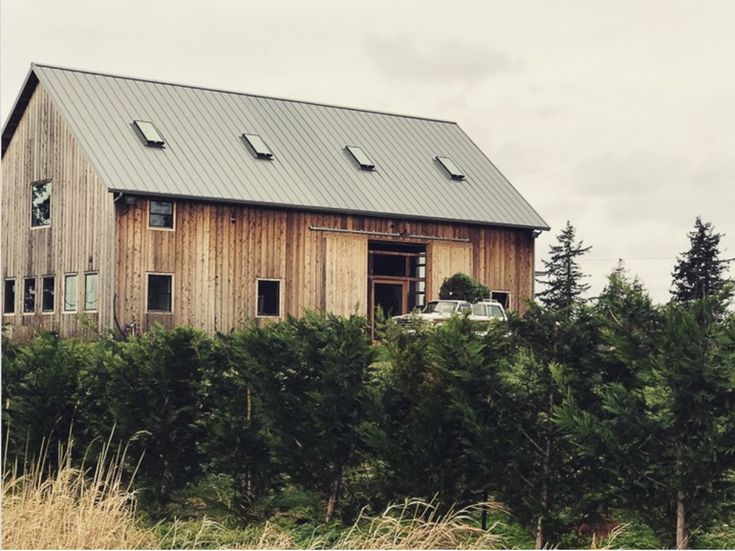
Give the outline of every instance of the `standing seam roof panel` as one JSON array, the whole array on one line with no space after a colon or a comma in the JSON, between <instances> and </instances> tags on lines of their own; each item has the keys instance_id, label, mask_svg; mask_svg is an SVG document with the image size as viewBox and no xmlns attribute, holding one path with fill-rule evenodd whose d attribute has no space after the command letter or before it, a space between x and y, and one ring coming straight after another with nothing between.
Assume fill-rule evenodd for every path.
<instances>
[{"instance_id":1,"label":"standing seam roof panel","mask_svg":"<svg viewBox=\"0 0 735 551\"><path fill-rule=\"evenodd\" d=\"M454 123L264 97L35 65L33 70L56 103L102 181L113 190L135 193L167 195L311 209L546 229L546 223L460 128ZM146 148L130 126L132 120L140 118L152 121L167 141L164 149ZM244 132L258 132L275 153L274 161L256 160L239 137ZM360 171L343 151L346 145L361 146L377 166L375 172ZM448 154L467 175L463 181L451 180L433 160L440 154Z\"/></svg>"}]
</instances>

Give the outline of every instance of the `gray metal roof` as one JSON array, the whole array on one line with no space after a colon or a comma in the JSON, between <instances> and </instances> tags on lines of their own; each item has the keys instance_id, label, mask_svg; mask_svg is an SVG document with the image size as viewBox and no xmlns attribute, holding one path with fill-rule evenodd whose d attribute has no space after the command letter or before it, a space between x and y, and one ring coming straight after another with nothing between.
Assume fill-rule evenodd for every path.
<instances>
[{"instance_id":1,"label":"gray metal roof","mask_svg":"<svg viewBox=\"0 0 735 551\"><path fill-rule=\"evenodd\" d=\"M319 210L548 229L545 222L456 123L224 91L60 68L33 64L29 81L36 77L59 108L99 176L111 191L170 196ZM132 124L133 120L151 120L167 142L164 149L145 147ZM258 133L273 151L273 160L256 159L242 140L242 133ZM359 145L376 165L375 171L360 170L344 146ZM452 180L435 157L448 155L466 175L463 181ZM11 138L17 113L9 118L3 133L6 143Z\"/></svg>"}]
</instances>

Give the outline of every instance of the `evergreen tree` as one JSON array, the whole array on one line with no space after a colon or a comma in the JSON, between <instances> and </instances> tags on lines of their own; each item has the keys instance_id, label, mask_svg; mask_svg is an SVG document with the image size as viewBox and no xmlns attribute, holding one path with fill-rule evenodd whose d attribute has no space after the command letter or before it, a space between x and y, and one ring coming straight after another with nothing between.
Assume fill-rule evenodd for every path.
<instances>
[{"instance_id":1,"label":"evergreen tree","mask_svg":"<svg viewBox=\"0 0 735 551\"><path fill-rule=\"evenodd\" d=\"M564 310L569 308L579 301L581 295L589 289L589 285L581 282L584 275L579 267L578 260L591 249L591 246L583 247L583 241L575 242L575 229L568 220L566 225L557 236L557 244L551 246L549 251L550 259L542 261L546 269L548 280L539 282L546 285L545 289L537 295L543 305L554 310Z\"/></svg>"},{"instance_id":2,"label":"evergreen tree","mask_svg":"<svg viewBox=\"0 0 735 551\"><path fill-rule=\"evenodd\" d=\"M724 274L726 266L719 258L720 253L719 246L722 235L715 232L711 222L703 223L699 215L695 222L694 228L688 235L690 242L690 249L678 257L674 268L671 295L676 302L688 302L714 294L722 289L726 281Z\"/></svg>"},{"instance_id":3,"label":"evergreen tree","mask_svg":"<svg viewBox=\"0 0 735 551\"><path fill-rule=\"evenodd\" d=\"M716 314L719 297L714 296L684 304L673 303L657 310L640 290L630 285L615 305L618 316L609 316L609 308L601 318L607 326L603 332L611 359L607 367L616 366L596 387L599 407L592 408L578 403L572 394L568 394L563 405L555 410L557 423L568 431L580 454L599 460L614 482L611 503L635 510L679 548L687 547L691 534L721 519L734 488L731 475L735 462L735 318L724 319Z\"/></svg>"}]
</instances>

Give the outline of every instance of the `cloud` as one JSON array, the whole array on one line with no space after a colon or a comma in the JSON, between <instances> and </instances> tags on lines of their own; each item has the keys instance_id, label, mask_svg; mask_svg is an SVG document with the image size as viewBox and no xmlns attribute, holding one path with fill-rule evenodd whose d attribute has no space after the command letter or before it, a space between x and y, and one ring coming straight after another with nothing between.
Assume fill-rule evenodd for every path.
<instances>
[{"instance_id":1,"label":"cloud","mask_svg":"<svg viewBox=\"0 0 735 551\"><path fill-rule=\"evenodd\" d=\"M492 49L484 45L468 43L458 38L439 41L424 42L406 37L369 35L364 42L365 52L385 77L389 78L426 83L459 81L468 84L473 84L493 75L514 73L522 69L522 63L505 52Z\"/></svg>"}]
</instances>

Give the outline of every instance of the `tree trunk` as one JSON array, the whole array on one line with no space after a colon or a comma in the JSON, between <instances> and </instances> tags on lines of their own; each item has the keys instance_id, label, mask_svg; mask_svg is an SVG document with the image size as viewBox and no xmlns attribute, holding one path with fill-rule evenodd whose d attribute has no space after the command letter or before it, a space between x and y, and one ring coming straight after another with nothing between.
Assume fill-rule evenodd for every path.
<instances>
[{"instance_id":1,"label":"tree trunk","mask_svg":"<svg viewBox=\"0 0 735 551\"><path fill-rule=\"evenodd\" d=\"M535 545L535 549L543 549L544 545L544 539L543 522L544 518L543 515L539 515L537 522Z\"/></svg>"},{"instance_id":2,"label":"tree trunk","mask_svg":"<svg viewBox=\"0 0 735 551\"><path fill-rule=\"evenodd\" d=\"M688 549L688 539L686 523L686 513L684 493L680 490L677 493L676 527L676 549Z\"/></svg>"},{"instance_id":3,"label":"tree trunk","mask_svg":"<svg viewBox=\"0 0 735 551\"><path fill-rule=\"evenodd\" d=\"M330 486L330 494L328 499L325 522L328 523L332 520L339 498L341 487L342 468L340 466Z\"/></svg>"},{"instance_id":4,"label":"tree trunk","mask_svg":"<svg viewBox=\"0 0 735 551\"><path fill-rule=\"evenodd\" d=\"M483 531L487 530L488 510L488 493L486 490L483 495L482 515L481 520L481 526Z\"/></svg>"},{"instance_id":5,"label":"tree trunk","mask_svg":"<svg viewBox=\"0 0 735 551\"><path fill-rule=\"evenodd\" d=\"M550 420L553 412L554 400L553 390L550 389L548 399L547 426L545 444L542 459L542 475L540 485L540 491L541 513L538 518L537 523L536 536L535 545L536 549L542 549L546 543L545 538L545 518L550 508L550 502L549 479L551 469L552 435L553 428Z\"/></svg>"}]
</instances>

